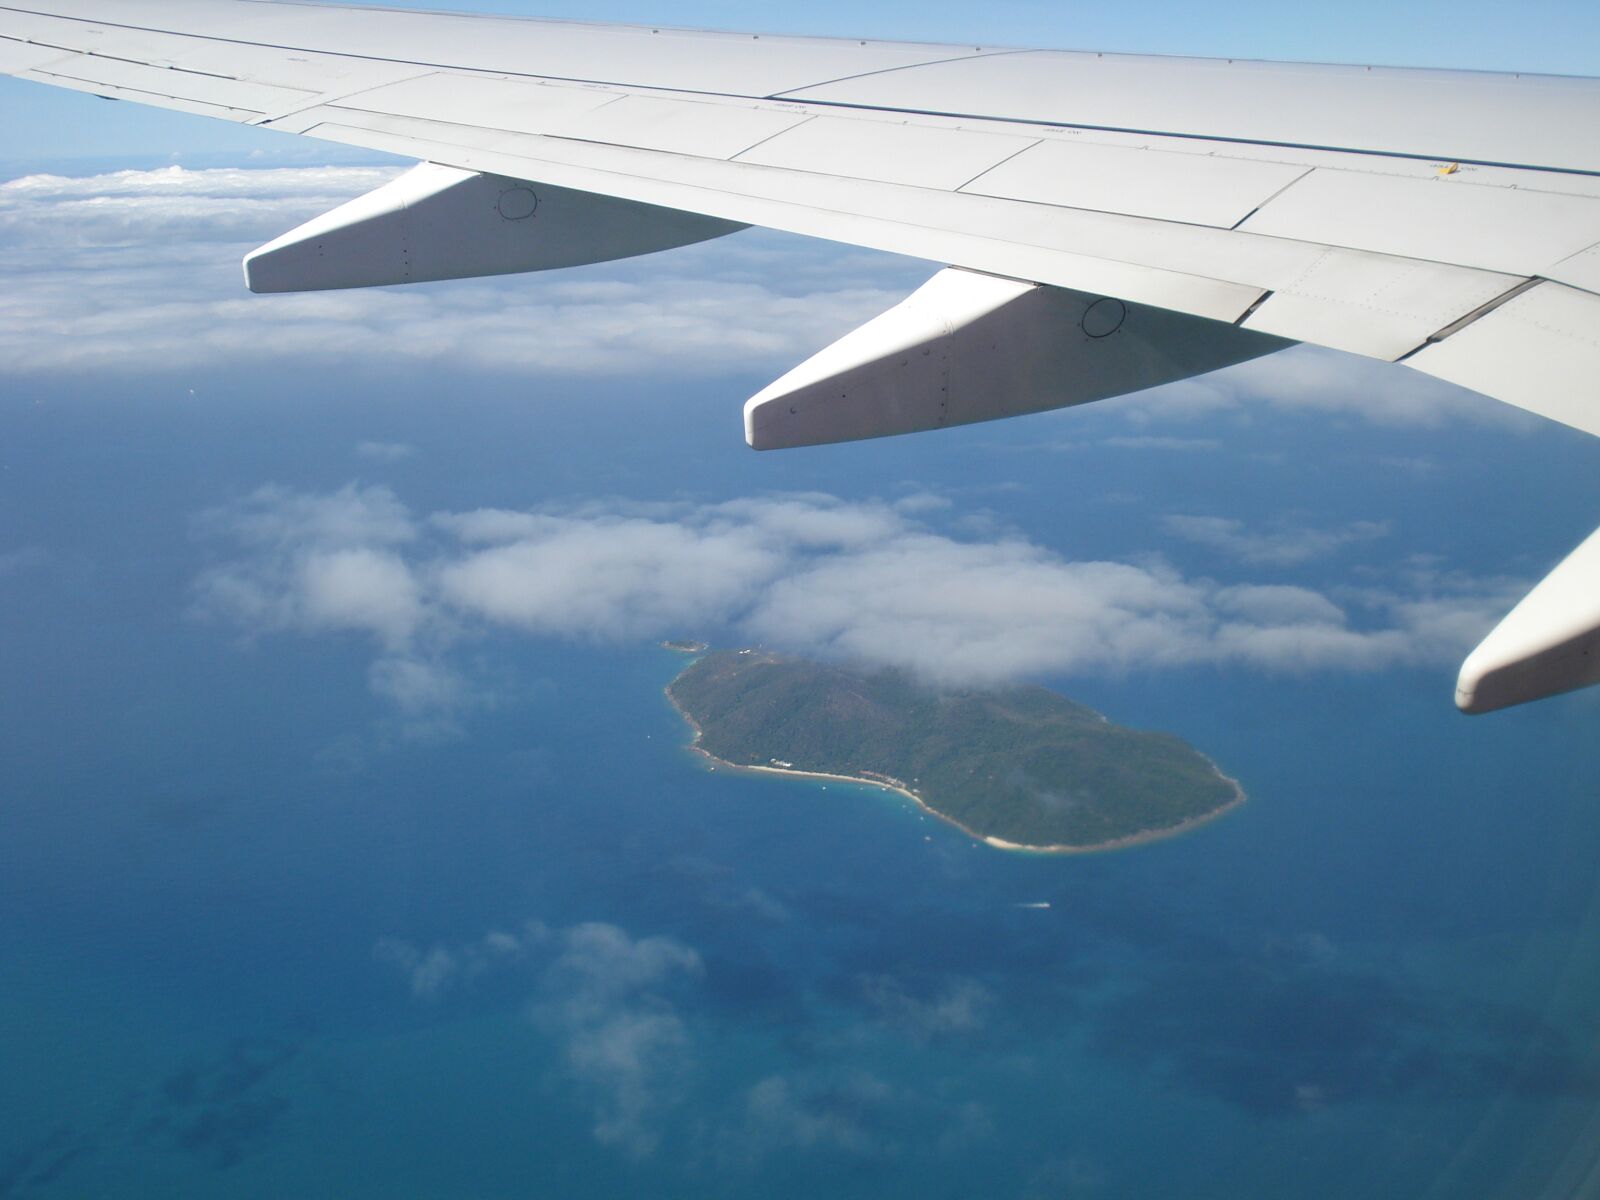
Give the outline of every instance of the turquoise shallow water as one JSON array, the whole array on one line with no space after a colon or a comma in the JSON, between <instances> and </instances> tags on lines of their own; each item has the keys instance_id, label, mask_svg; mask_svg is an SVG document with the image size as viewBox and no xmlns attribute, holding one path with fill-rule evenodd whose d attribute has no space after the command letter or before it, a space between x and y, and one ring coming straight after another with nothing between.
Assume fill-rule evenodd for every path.
<instances>
[{"instance_id":1,"label":"turquoise shallow water","mask_svg":"<svg viewBox=\"0 0 1600 1200\"><path fill-rule=\"evenodd\" d=\"M188 535L191 514L267 479L326 489L349 478L348 446L373 435L427 445L428 467L394 483L417 511L588 494L674 495L681 415L661 416L656 447L581 455L513 408L458 424L403 395L318 415L316 389L283 408L275 394L221 414L146 400L117 413L65 403L9 409L4 543L50 547L40 571L6 579L4 802L0 809L0 1196L660 1197L1517 1196L1571 1194L1598 1147L1600 779L1593 695L1472 722L1449 710L1446 671L1281 675L1201 668L1066 682L1063 689L1121 722L1179 732L1244 783L1250 802L1189 836L1112 855L1053 857L996 853L878 790L708 772L660 690L683 660L642 641L601 647L487 635L471 648L503 685L457 738L404 738L366 689L367 647L342 638L238 640L183 616L202 553ZM1126 505L1102 504L1114 465L1040 463L974 435L873 448L876 478L911 479L1072 554L1112 554L1144 537ZM1523 527L1561 489L1532 470L1524 518L1466 533L1431 490L1389 478L1366 500L1466 567L1505 569ZM710 452L697 484L714 497L800 483L857 496L863 456L848 448L805 464ZM1287 482L1269 465L1217 478L1214 464L1114 482L1238 512ZM1357 517L1340 475L1298 467L1295 503ZM1456 447L1560 465L1567 442L1502 446L1483 433ZM973 463L1004 463L1019 490L962 498ZM1373 433L1332 432L1321 459L1372 451ZM1240 455L1294 432L1257 430Z\"/></svg>"}]
</instances>

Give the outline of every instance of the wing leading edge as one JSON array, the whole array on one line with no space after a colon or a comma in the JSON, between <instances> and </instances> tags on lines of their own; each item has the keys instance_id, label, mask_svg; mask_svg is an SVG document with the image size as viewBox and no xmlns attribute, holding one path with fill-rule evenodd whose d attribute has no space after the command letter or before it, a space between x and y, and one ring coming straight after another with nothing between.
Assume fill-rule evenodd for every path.
<instances>
[{"instance_id":1,"label":"wing leading edge","mask_svg":"<svg viewBox=\"0 0 1600 1200\"><path fill-rule=\"evenodd\" d=\"M754 397L745 414L752 445L787 446L940 427L1117 395L1304 340L1403 364L1600 435L1600 143L1600 80L770 37L242 0L42 0L0 5L0 71L37 81L416 157L431 165L252 254L246 276L256 290L354 286L551 268L643 253L757 224L935 260L956 269ZM1530 597L1464 667L1458 697L1473 712L1593 681L1559 647L1600 641L1600 559L1577 553L1559 568L1560 585ZM1505 646L1533 647L1507 666ZM1481 675L1492 643L1496 676Z\"/></svg>"}]
</instances>

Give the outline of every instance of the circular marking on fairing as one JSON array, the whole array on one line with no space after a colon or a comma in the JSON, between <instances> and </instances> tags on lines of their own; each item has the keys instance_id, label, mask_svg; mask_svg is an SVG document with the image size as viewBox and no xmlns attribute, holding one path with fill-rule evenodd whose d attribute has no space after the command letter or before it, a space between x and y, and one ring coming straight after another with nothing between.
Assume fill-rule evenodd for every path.
<instances>
[{"instance_id":1,"label":"circular marking on fairing","mask_svg":"<svg viewBox=\"0 0 1600 1200\"><path fill-rule=\"evenodd\" d=\"M501 192L497 202L497 207L501 216L508 220L523 220L533 215L539 203L538 198L532 189L525 187L513 187Z\"/></svg>"},{"instance_id":2,"label":"circular marking on fairing","mask_svg":"<svg viewBox=\"0 0 1600 1200\"><path fill-rule=\"evenodd\" d=\"M1080 323L1082 330L1088 337L1098 339L1109 335L1120 329L1127 315L1126 305L1120 300L1113 298L1100 298L1091 304L1084 313Z\"/></svg>"}]
</instances>

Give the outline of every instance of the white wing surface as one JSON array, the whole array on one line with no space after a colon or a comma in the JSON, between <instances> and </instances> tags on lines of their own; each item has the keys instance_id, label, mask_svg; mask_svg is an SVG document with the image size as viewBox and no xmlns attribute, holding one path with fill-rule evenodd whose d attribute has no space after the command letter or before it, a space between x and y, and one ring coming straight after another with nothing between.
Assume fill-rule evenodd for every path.
<instances>
[{"instance_id":1,"label":"white wing surface","mask_svg":"<svg viewBox=\"0 0 1600 1200\"><path fill-rule=\"evenodd\" d=\"M286 235L251 257L246 276L258 290L340 287L572 265L681 244L756 224L929 259L958 269L759 394L746 409L746 433L757 447L795 445L922 429L1097 399L1306 341L1400 363L1597 435L1600 431L1600 79L757 36L247 0L38 0L0 4L0 71L41 82L406 155L434 165ZM1522 656L1543 663L1505 703L1596 681L1600 575L1563 588L1568 621ZM1555 652L1579 636L1583 653Z\"/></svg>"}]
</instances>

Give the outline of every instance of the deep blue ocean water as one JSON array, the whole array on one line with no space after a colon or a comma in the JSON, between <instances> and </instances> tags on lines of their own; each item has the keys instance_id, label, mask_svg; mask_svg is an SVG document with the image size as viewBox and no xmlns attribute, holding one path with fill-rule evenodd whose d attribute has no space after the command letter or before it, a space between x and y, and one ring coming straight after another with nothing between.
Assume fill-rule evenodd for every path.
<instances>
[{"instance_id":1,"label":"deep blue ocean water","mask_svg":"<svg viewBox=\"0 0 1600 1200\"><path fill-rule=\"evenodd\" d=\"M1189 571L1219 570L1153 532L1151 511L1309 514L1328 523L1381 517L1461 570L1534 573L1579 540L1599 509L1592 450L1560 431L1378 430L1279 415L1230 426L1225 454L1036 453L1028 442L1115 428L1093 411L802 456L751 456L738 444L738 379L699 391L373 377L348 390L288 374L267 381L165 380L7 398L0 413L0 548L41 547L36 565L0 578L0 1045L0 1196L705 1197L1561 1196L1575 1193L1600 1149L1600 705L1588 694L1472 721L1449 706L1449 668L1281 676L1220 667L1050 681L1123 723L1178 732L1242 781L1251 802L1190 836L1113 854L1055 857L997 853L875 790L708 771L660 691L684 660L646 641L590 645L496 634L474 647L507 685L452 738L405 738L365 687L370 650L354 638L238 637L184 615L207 550L192 537L192 514L270 481L312 489L380 476L417 512L601 496L712 499L801 487L857 498L928 487L1075 557L1161 550ZM379 470L350 458L363 438L414 443L416 458ZM1365 471L1360 464L1426 446L1442 465L1427 473ZM601 406L628 436L594 437Z\"/></svg>"}]
</instances>

